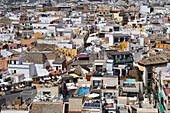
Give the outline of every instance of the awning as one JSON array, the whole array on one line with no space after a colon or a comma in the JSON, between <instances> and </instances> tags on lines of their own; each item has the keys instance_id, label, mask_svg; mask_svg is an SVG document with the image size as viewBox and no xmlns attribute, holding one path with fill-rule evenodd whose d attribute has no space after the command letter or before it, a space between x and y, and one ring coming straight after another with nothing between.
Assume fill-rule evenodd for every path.
<instances>
[{"instance_id":1,"label":"awning","mask_svg":"<svg viewBox=\"0 0 170 113\"><path fill-rule=\"evenodd\" d=\"M106 14L106 16L111 16L111 14Z\"/></svg>"},{"instance_id":2,"label":"awning","mask_svg":"<svg viewBox=\"0 0 170 113\"><path fill-rule=\"evenodd\" d=\"M161 93L158 94L159 99L161 99L163 97Z\"/></svg>"},{"instance_id":3,"label":"awning","mask_svg":"<svg viewBox=\"0 0 170 113\"><path fill-rule=\"evenodd\" d=\"M164 109L160 101L159 105L161 112L162 113L164 113Z\"/></svg>"}]
</instances>

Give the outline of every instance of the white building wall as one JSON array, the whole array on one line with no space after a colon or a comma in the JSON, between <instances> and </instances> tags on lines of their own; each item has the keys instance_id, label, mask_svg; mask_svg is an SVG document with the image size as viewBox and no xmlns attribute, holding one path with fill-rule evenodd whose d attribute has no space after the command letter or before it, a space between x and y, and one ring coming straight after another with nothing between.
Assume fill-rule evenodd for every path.
<instances>
[{"instance_id":1,"label":"white building wall","mask_svg":"<svg viewBox=\"0 0 170 113\"><path fill-rule=\"evenodd\" d=\"M57 69L59 70L62 70L62 64L53 64L54 70L56 70L56 67L58 66L61 67Z\"/></svg>"},{"instance_id":2,"label":"white building wall","mask_svg":"<svg viewBox=\"0 0 170 113\"><path fill-rule=\"evenodd\" d=\"M13 80L14 83L18 83L23 81L24 79L24 75L19 75L21 76L10 76Z\"/></svg>"},{"instance_id":3,"label":"white building wall","mask_svg":"<svg viewBox=\"0 0 170 113\"><path fill-rule=\"evenodd\" d=\"M53 32L54 37L56 33L56 27L54 26L51 27L50 25L47 29L48 29L48 33L46 34L51 35Z\"/></svg>"},{"instance_id":4,"label":"white building wall","mask_svg":"<svg viewBox=\"0 0 170 113\"><path fill-rule=\"evenodd\" d=\"M33 29L34 34L35 33L38 32L44 35L49 35L48 32L48 30L46 29Z\"/></svg>"},{"instance_id":5,"label":"white building wall","mask_svg":"<svg viewBox=\"0 0 170 113\"><path fill-rule=\"evenodd\" d=\"M150 8L147 7L149 6L140 6L140 13L145 14L146 13L150 13Z\"/></svg>"},{"instance_id":6,"label":"white building wall","mask_svg":"<svg viewBox=\"0 0 170 113\"><path fill-rule=\"evenodd\" d=\"M13 74L14 72L14 70L16 70L16 74L24 74L25 79L26 78L29 78L38 74L36 73L35 69L35 65L34 67L35 64L31 63L22 62L22 64L8 64L8 70L10 74Z\"/></svg>"},{"instance_id":7,"label":"white building wall","mask_svg":"<svg viewBox=\"0 0 170 113\"><path fill-rule=\"evenodd\" d=\"M12 64L8 64L8 70L10 74L13 74L14 72L14 70L16 70L16 74L24 74L25 79L26 78L29 78L30 77L29 70L30 72L29 67L29 65L20 65L16 64L18 65Z\"/></svg>"},{"instance_id":8,"label":"white building wall","mask_svg":"<svg viewBox=\"0 0 170 113\"><path fill-rule=\"evenodd\" d=\"M43 64L35 64L36 69L38 76L44 76L49 75L49 72L45 69L43 68Z\"/></svg>"},{"instance_id":9,"label":"white building wall","mask_svg":"<svg viewBox=\"0 0 170 113\"><path fill-rule=\"evenodd\" d=\"M2 33L4 34L0 34L0 40L5 41L9 40L13 40L14 38L14 34L10 34L8 33L6 34Z\"/></svg>"},{"instance_id":10,"label":"white building wall","mask_svg":"<svg viewBox=\"0 0 170 113\"><path fill-rule=\"evenodd\" d=\"M140 46L144 46L144 38L139 38L138 41L139 39L139 44Z\"/></svg>"},{"instance_id":11,"label":"white building wall","mask_svg":"<svg viewBox=\"0 0 170 113\"><path fill-rule=\"evenodd\" d=\"M104 26L104 30L107 31L109 31L111 28L113 32L113 26Z\"/></svg>"},{"instance_id":12,"label":"white building wall","mask_svg":"<svg viewBox=\"0 0 170 113\"><path fill-rule=\"evenodd\" d=\"M69 33L65 32L64 31L63 36L72 36L72 33Z\"/></svg>"},{"instance_id":13,"label":"white building wall","mask_svg":"<svg viewBox=\"0 0 170 113\"><path fill-rule=\"evenodd\" d=\"M50 23L52 20L59 19L59 17L39 17L39 22L44 23Z\"/></svg>"},{"instance_id":14,"label":"white building wall","mask_svg":"<svg viewBox=\"0 0 170 113\"><path fill-rule=\"evenodd\" d=\"M62 44L57 44L58 49L59 48L62 48L67 47L65 48L73 49L73 46L75 48L73 44L68 44L60 43Z\"/></svg>"},{"instance_id":15,"label":"white building wall","mask_svg":"<svg viewBox=\"0 0 170 113\"><path fill-rule=\"evenodd\" d=\"M7 57L12 55L14 53L12 53L8 51L6 50L8 49L2 49L1 51L0 49L0 53L3 57Z\"/></svg>"},{"instance_id":16,"label":"white building wall","mask_svg":"<svg viewBox=\"0 0 170 113\"><path fill-rule=\"evenodd\" d=\"M107 34L104 36L109 38L109 46L112 46L114 42L114 39L112 34Z\"/></svg>"}]
</instances>

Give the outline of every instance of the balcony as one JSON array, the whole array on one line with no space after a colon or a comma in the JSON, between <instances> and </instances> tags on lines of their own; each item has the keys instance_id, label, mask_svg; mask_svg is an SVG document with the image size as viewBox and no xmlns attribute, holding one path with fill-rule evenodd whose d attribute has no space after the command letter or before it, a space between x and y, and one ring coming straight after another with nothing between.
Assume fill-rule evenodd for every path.
<instances>
[{"instance_id":1,"label":"balcony","mask_svg":"<svg viewBox=\"0 0 170 113\"><path fill-rule=\"evenodd\" d=\"M109 14L104 15L107 17L111 17L113 15Z\"/></svg>"},{"instance_id":2,"label":"balcony","mask_svg":"<svg viewBox=\"0 0 170 113\"><path fill-rule=\"evenodd\" d=\"M114 60L114 63L116 64L123 63L127 63L135 61L131 58L127 58L129 59L122 59Z\"/></svg>"}]
</instances>

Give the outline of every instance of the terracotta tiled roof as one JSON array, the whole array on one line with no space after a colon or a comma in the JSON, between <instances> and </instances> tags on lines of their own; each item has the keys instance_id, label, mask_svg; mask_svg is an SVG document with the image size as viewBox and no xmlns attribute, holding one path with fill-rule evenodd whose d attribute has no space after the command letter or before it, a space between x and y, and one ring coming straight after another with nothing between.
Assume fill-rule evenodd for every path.
<instances>
[{"instance_id":1,"label":"terracotta tiled roof","mask_svg":"<svg viewBox=\"0 0 170 113\"><path fill-rule=\"evenodd\" d=\"M168 44L156 44L155 48L168 48Z\"/></svg>"},{"instance_id":2,"label":"terracotta tiled roof","mask_svg":"<svg viewBox=\"0 0 170 113\"><path fill-rule=\"evenodd\" d=\"M36 46L35 47L30 50L32 51L51 51L55 50L56 45L54 44L36 44Z\"/></svg>"},{"instance_id":3,"label":"terracotta tiled roof","mask_svg":"<svg viewBox=\"0 0 170 113\"><path fill-rule=\"evenodd\" d=\"M36 41L37 40L20 40L21 44L25 45L26 44L30 44Z\"/></svg>"},{"instance_id":4,"label":"terracotta tiled roof","mask_svg":"<svg viewBox=\"0 0 170 113\"><path fill-rule=\"evenodd\" d=\"M45 36L38 32L35 33L30 36L36 38L43 38Z\"/></svg>"},{"instance_id":5,"label":"terracotta tiled roof","mask_svg":"<svg viewBox=\"0 0 170 113\"><path fill-rule=\"evenodd\" d=\"M61 102L34 102L33 101L32 106L29 112L30 113L62 113L63 107L63 103Z\"/></svg>"},{"instance_id":6,"label":"terracotta tiled roof","mask_svg":"<svg viewBox=\"0 0 170 113\"><path fill-rule=\"evenodd\" d=\"M0 45L0 49L4 48L2 47L4 46Z\"/></svg>"},{"instance_id":7,"label":"terracotta tiled roof","mask_svg":"<svg viewBox=\"0 0 170 113\"><path fill-rule=\"evenodd\" d=\"M164 58L170 59L170 53L163 53L165 54L161 54L161 56L166 57Z\"/></svg>"},{"instance_id":8,"label":"terracotta tiled roof","mask_svg":"<svg viewBox=\"0 0 170 113\"><path fill-rule=\"evenodd\" d=\"M156 65L164 63L167 63L168 61L168 59L161 55L153 55L155 56L151 56L147 58L143 59L141 59L138 63L142 65Z\"/></svg>"},{"instance_id":9,"label":"terracotta tiled roof","mask_svg":"<svg viewBox=\"0 0 170 113\"><path fill-rule=\"evenodd\" d=\"M12 20L7 17L2 17L4 18L0 19L0 23L3 24L11 24L12 21L10 21Z\"/></svg>"},{"instance_id":10,"label":"terracotta tiled roof","mask_svg":"<svg viewBox=\"0 0 170 113\"><path fill-rule=\"evenodd\" d=\"M56 19L51 21L55 22L58 22L60 20L58 19Z\"/></svg>"},{"instance_id":11,"label":"terracotta tiled roof","mask_svg":"<svg viewBox=\"0 0 170 113\"><path fill-rule=\"evenodd\" d=\"M156 41L166 41L168 39L156 39Z\"/></svg>"},{"instance_id":12,"label":"terracotta tiled roof","mask_svg":"<svg viewBox=\"0 0 170 113\"><path fill-rule=\"evenodd\" d=\"M54 62L53 60L53 64L61 64L67 59L63 58L56 58Z\"/></svg>"},{"instance_id":13,"label":"terracotta tiled roof","mask_svg":"<svg viewBox=\"0 0 170 113\"><path fill-rule=\"evenodd\" d=\"M19 57L12 57L14 58L10 58L10 60L19 60L21 58Z\"/></svg>"},{"instance_id":14,"label":"terracotta tiled roof","mask_svg":"<svg viewBox=\"0 0 170 113\"><path fill-rule=\"evenodd\" d=\"M9 48L10 47L16 47L17 44L7 44Z\"/></svg>"},{"instance_id":15,"label":"terracotta tiled roof","mask_svg":"<svg viewBox=\"0 0 170 113\"><path fill-rule=\"evenodd\" d=\"M79 31L79 29L74 29L74 33L80 32Z\"/></svg>"},{"instance_id":16,"label":"terracotta tiled roof","mask_svg":"<svg viewBox=\"0 0 170 113\"><path fill-rule=\"evenodd\" d=\"M71 36L54 36L57 38L71 38Z\"/></svg>"},{"instance_id":17,"label":"terracotta tiled roof","mask_svg":"<svg viewBox=\"0 0 170 113\"><path fill-rule=\"evenodd\" d=\"M16 55L22 54L21 53L11 49L9 50L8 51Z\"/></svg>"},{"instance_id":18,"label":"terracotta tiled roof","mask_svg":"<svg viewBox=\"0 0 170 113\"><path fill-rule=\"evenodd\" d=\"M30 53L26 53L25 57L26 61L33 62L36 64L44 64L46 60L46 56L42 53L36 53L38 52L32 53L34 52Z\"/></svg>"}]
</instances>

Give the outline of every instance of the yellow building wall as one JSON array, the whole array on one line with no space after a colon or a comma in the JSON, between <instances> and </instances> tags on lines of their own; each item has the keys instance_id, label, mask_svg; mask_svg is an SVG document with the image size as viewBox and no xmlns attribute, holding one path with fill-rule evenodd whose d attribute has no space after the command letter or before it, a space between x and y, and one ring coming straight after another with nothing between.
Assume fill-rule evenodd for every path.
<instances>
[{"instance_id":1,"label":"yellow building wall","mask_svg":"<svg viewBox=\"0 0 170 113\"><path fill-rule=\"evenodd\" d=\"M120 45L122 50L125 50L123 49L128 48L128 42L124 42Z\"/></svg>"},{"instance_id":2,"label":"yellow building wall","mask_svg":"<svg viewBox=\"0 0 170 113\"><path fill-rule=\"evenodd\" d=\"M8 69L8 63L7 62L9 61L6 60L4 61L0 61L0 69Z\"/></svg>"},{"instance_id":3,"label":"yellow building wall","mask_svg":"<svg viewBox=\"0 0 170 113\"><path fill-rule=\"evenodd\" d=\"M144 66L139 66L139 70L144 71Z\"/></svg>"},{"instance_id":4,"label":"yellow building wall","mask_svg":"<svg viewBox=\"0 0 170 113\"><path fill-rule=\"evenodd\" d=\"M119 17L118 21L123 21L123 17Z\"/></svg>"},{"instance_id":5,"label":"yellow building wall","mask_svg":"<svg viewBox=\"0 0 170 113\"><path fill-rule=\"evenodd\" d=\"M152 87L153 91L156 85L155 76L155 74L156 70L154 66L153 69L153 78Z\"/></svg>"},{"instance_id":6,"label":"yellow building wall","mask_svg":"<svg viewBox=\"0 0 170 113\"><path fill-rule=\"evenodd\" d=\"M128 48L128 42L122 42L122 44L118 45L108 46L111 48L119 48L123 50L126 48Z\"/></svg>"},{"instance_id":7,"label":"yellow building wall","mask_svg":"<svg viewBox=\"0 0 170 113\"><path fill-rule=\"evenodd\" d=\"M119 19L119 13L113 13L114 18L115 18Z\"/></svg>"},{"instance_id":8,"label":"yellow building wall","mask_svg":"<svg viewBox=\"0 0 170 113\"><path fill-rule=\"evenodd\" d=\"M72 64L71 62L69 65L67 65L66 69L69 70L71 68Z\"/></svg>"}]
</instances>

